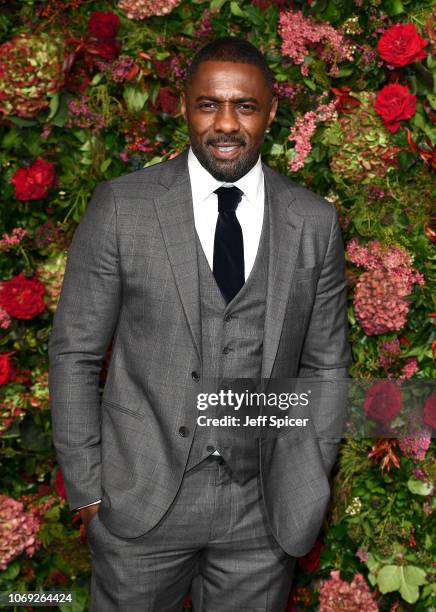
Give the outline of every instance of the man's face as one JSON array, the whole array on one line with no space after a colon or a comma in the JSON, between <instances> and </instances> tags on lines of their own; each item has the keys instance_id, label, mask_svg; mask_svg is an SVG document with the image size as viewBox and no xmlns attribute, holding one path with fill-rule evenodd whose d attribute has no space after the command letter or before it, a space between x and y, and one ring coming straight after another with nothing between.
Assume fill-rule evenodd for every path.
<instances>
[{"instance_id":1,"label":"man's face","mask_svg":"<svg viewBox=\"0 0 436 612\"><path fill-rule=\"evenodd\" d=\"M205 61L199 65L182 100L182 112L187 122L192 149L202 165L218 180L226 182L234 182L247 173L256 163L263 140L265 131L274 118L277 107L277 97L272 95L261 70L255 65L225 61Z\"/></svg>"}]
</instances>

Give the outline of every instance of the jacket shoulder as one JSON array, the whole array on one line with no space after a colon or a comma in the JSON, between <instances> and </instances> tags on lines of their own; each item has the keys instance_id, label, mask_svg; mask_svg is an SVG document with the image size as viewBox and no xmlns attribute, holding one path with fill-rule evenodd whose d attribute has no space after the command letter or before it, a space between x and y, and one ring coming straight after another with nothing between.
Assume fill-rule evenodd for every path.
<instances>
[{"instance_id":1,"label":"jacket shoulder","mask_svg":"<svg viewBox=\"0 0 436 612\"><path fill-rule=\"evenodd\" d=\"M337 214L335 206L324 197L303 185L296 182L286 175L281 173L270 167L265 165L264 170L269 176L269 180L275 184L276 188L288 191L293 200L293 210L298 214L305 217L310 217L314 216L318 218L322 217L331 221L332 216Z\"/></svg>"},{"instance_id":2,"label":"jacket shoulder","mask_svg":"<svg viewBox=\"0 0 436 612\"><path fill-rule=\"evenodd\" d=\"M147 197L154 197L167 190L168 180L173 180L176 176L184 173L187 169L185 162L185 155L181 154L171 159L160 162L147 167L123 174L117 177L110 179L106 182L111 189L115 197L134 197L139 194L142 198Z\"/></svg>"}]
</instances>

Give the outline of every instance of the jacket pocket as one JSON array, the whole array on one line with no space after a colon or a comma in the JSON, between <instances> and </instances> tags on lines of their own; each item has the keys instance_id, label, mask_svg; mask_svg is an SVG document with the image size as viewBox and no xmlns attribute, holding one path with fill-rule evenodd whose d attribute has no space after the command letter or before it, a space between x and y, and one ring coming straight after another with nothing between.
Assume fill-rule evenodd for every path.
<instances>
[{"instance_id":1,"label":"jacket pocket","mask_svg":"<svg viewBox=\"0 0 436 612\"><path fill-rule=\"evenodd\" d=\"M126 407L114 402L110 400L103 399L101 403L109 408L125 413L139 420L143 420L144 419L144 415L135 410Z\"/></svg>"}]
</instances>

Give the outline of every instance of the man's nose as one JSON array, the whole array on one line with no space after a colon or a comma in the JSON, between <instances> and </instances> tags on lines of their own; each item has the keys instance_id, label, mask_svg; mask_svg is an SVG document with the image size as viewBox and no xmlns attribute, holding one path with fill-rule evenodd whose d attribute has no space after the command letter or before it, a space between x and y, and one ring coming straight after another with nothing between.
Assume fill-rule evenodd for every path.
<instances>
[{"instance_id":1,"label":"man's nose","mask_svg":"<svg viewBox=\"0 0 436 612\"><path fill-rule=\"evenodd\" d=\"M222 104L215 116L214 127L216 132L217 131L226 133L230 133L239 131L239 123L238 119L237 114L234 108L230 105Z\"/></svg>"}]
</instances>

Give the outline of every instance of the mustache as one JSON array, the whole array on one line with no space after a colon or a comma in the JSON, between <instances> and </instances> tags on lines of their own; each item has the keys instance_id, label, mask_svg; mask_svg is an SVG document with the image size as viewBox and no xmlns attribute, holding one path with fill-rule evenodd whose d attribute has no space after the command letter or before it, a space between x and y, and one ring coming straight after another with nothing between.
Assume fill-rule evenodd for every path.
<instances>
[{"instance_id":1,"label":"mustache","mask_svg":"<svg viewBox=\"0 0 436 612\"><path fill-rule=\"evenodd\" d=\"M209 138L206 142L207 145L232 144L241 146L245 146L246 142L243 140L233 137L230 136L224 137L225 136L214 139Z\"/></svg>"}]
</instances>

